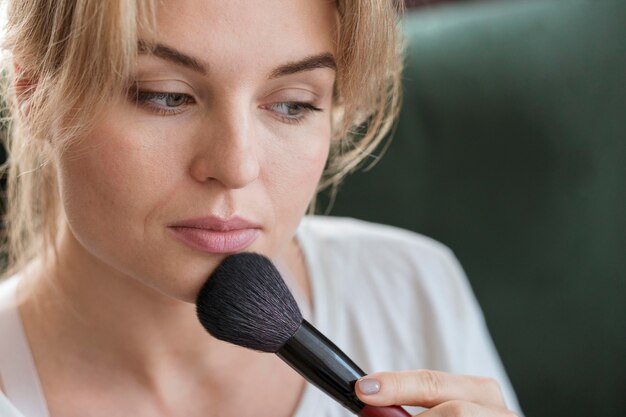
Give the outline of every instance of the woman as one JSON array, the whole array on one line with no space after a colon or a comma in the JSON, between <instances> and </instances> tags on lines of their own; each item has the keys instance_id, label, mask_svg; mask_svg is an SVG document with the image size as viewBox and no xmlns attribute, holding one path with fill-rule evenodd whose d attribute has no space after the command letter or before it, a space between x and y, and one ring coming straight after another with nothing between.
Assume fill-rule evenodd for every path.
<instances>
[{"instance_id":1,"label":"woman","mask_svg":"<svg viewBox=\"0 0 626 417\"><path fill-rule=\"evenodd\" d=\"M16 0L10 3L7 45L13 60L14 119L9 147L8 211L9 277L1 286L0 341L1 411L29 417L50 416L341 416L350 414L310 387L278 358L229 345L207 336L195 319L193 300L208 275L227 254L242 251L260 252L275 260L309 318L366 370L378 372L357 383L357 393L364 403L428 407L427 416L462 415L511 416L516 403L462 272L448 249L426 238L398 230L346 220L303 217L319 186L336 183L374 148L387 131L397 108L400 70L395 11L388 1L327 1L293 0L241 1L194 0L136 1Z\"/></svg>"}]
</instances>

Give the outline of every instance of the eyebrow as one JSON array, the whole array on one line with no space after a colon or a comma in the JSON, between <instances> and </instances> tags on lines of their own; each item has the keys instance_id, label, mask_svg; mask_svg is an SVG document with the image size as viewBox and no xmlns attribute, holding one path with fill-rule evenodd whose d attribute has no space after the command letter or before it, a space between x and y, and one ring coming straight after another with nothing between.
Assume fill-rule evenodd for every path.
<instances>
[{"instance_id":1,"label":"eyebrow","mask_svg":"<svg viewBox=\"0 0 626 417\"><path fill-rule=\"evenodd\" d=\"M273 70L270 75L270 78L276 78L304 71L308 71L320 68L328 68L336 71L337 65L334 56L329 52L309 56L303 59L285 64L278 67Z\"/></svg>"},{"instance_id":2,"label":"eyebrow","mask_svg":"<svg viewBox=\"0 0 626 417\"><path fill-rule=\"evenodd\" d=\"M140 54L151 54L162 59L166 60L190 69L203 75L207 75L208 71L208 66L203 64L197 59L166 45L159 43L153 44L139 39L138 46L138 50ZM320 68L328 68L336 71L337 66L336 61L332 53L327 52L306 57L300 60L295 61L276 67L270 74L269 78L272 79L305 71L308 71Z\"/></svg>"},{"instance_id":3,"label":"eyebrow","mask_svg":"<svg viewBox=\"0 0 626 417\"><path fill-rule=\"evenodd\" d=\"M170 47L160 43L152 44L142 40L138 41L138 50L140 54L151 54L162 59L166 60L190 69L203 75L208 74L207 66L202 64L199 60Z\"/></svg>"}]
</instances>

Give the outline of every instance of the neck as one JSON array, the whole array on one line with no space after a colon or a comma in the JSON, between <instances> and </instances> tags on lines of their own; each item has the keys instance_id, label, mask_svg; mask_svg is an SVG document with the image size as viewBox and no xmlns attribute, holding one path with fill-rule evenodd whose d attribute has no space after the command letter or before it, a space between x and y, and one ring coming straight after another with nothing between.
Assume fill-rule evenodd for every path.
<instances>
[{"instance_id":1,"label":"neck","mask_svg":"<svg viewBox=\"0 0 626 417\"><path fill-rule=\"evenodd\" d=\"M86 252L69 232L61 241L57 257L50 257L48 263L38 262L25 275L21 291L25 292L25 302L20 308L31 344L45 346L41 354L45 356L48 352L56 352L76 363L75 369L90 369L96 364L125 373L152 384L170 372L191 372L195 375L215 375L232 374L235 369L258 367L266 356L213 339L196 320L195 305L171 298L118 271L114 271Z\"/></svg>"}]
</instances>

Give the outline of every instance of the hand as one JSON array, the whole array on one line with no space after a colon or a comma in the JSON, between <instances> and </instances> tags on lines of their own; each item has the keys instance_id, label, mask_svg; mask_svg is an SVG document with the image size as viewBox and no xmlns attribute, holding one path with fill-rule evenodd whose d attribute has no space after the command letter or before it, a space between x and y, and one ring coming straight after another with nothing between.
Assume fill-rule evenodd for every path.
<instances>
[{"instance_id":1,"label":"hand","mask_svg":"<svg viewBox=\"0 0 626 417\"><path fill-rule=\"evenodd\" d=\"M517 417L514 413L507 409L499 384L494 379L469 376L455 375L442 372L423 370L396 372L382 372L374 373L362 378L357 382L355 390L357 395L364 403L375 406L403 405L424 407L429 409L418 416L423 417Z\"/></svg>"}]
</instances>

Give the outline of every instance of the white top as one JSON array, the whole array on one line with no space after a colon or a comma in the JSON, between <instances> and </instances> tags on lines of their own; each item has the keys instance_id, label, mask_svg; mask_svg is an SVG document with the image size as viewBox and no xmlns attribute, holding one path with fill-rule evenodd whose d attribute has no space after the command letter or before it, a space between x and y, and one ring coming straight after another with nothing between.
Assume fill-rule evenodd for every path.
<instances>
[{"instance_id":1,"label":"white top","mask_svg":"<svg viewBox=\"0 0 626 417\"><path fill-rule=\"evenodd\" d=\"M377 225L356 220L322 217L304 217L296 235L305 256L311 281L313 303L311 311L305 317L346 353L366 372L389 370L430 369L461 374L492 377L500 382L508 407L522 416L517 400L486 328L483 316L461 267L451 251L443 245L429 238L393 227ZM44 399L14 300L17 276L0 285L0 376L5 386L7 397L0 394L0 417L48 417ZM308 383L293 417L347 417L353 415ZM406 406L408 412L417 413L422 409Z\"/></svg>"}]
</instances>

